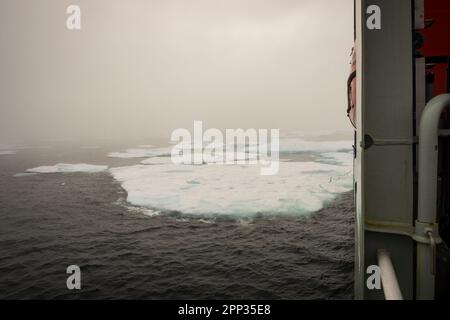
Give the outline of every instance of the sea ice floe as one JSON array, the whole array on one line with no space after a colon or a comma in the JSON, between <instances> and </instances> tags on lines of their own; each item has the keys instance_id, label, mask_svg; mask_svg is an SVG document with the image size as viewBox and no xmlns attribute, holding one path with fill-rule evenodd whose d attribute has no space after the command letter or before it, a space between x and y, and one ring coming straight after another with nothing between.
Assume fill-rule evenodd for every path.
<instances>
[{"instance_id":1,"label":"sea ice floe","mask_svg":"<svg viewBox=\"0 0 450 320\"><path fill-rule=\"evenodd\" d=\"M200 164L224 164L229 165L236 164L239 162L245 162L244 164L249 162L258 160L258 154L247 153L243 152L225 153L217 152L207 156L203 153L199 153L199 156L202 161ZM154 157L143 160L139 163L148 165L163 164L170 164L174 163L172 158L170 156L158 157ZM194 164L194 160L197 155L198 154L194 153L184 161L181 163L187 165Z\"/></svg>"},{"instance_id":2,"label":"sea ice floe","mask_svg":"<svg viewBox=\"0 0 450 320\"><path fill-rule=\"evenodd\" d=\"M147 165L137 165L110 169L111 173L127 192L127 201L131 204L163 211L174 211L192 215L213 215L254 216L258 214L303 214L312 212L322 209L325 202L334 199L337 194L351 190L352 186L352 176L351 167L313 162L281 162L278 175L271 176L260 176L259 171L259 166L245 165L176 165L160 159L145 160Z\"/></svg>"},{"instance_id":3,"label":"sea ice floe","mask_svg":"<svg viewBox=\"0 0 450 320\"><path fill-rule=\"evenodd\" d=\"M171 164L172 162L172 161L171 157L167 157L155 157L146 159L141 161L140 163L146 165L156 165Z\"/></svg>"},{"instance_id":4,"label":"sea ice floe","mask_svg":"<svg viewBox=\"0 0 450 320\"><path fill-rule=\"evenodd\" d=\"M23 177L25 177L37 175L37 173L28 172L26 173L18 173L14 174L14 177L18 178Z\"/></svg>"},{"instance_id":5,"label":"sea ice floe","mask_svg":"<svg viewBox=\"0 0 450 320\"><path fill-rule=\"evenodd\" d=\"M190 161L178 165L173 163L171 157L171 148L149 148L129 149L124 152L109 153L110 157L131 158L147 158L138 165L113 168L108 170L127 192L127 200L131 205L163 212L179 212L187 215L208 216L226 215L241 218L253 217L259 214L275 215L279 214L298 215L314 212L323 208L326 202L332 200L339 194L351 190L353 186L352 171L352 141L310 141L301 137L290 136L280 139L280 154L309 154L315 162L280 161L279 173L272 176L261 176L260 165L238 164L236 159L257 160L258 156L253 149L241 146L232 160L224 163L224 154L227 150L226 146L214 153L207 163L192 165ZM287 159L285 155L280 159ZM188 149L193 147L187 144Z\"/></svg>"},{"instance_id":6,"label":"sea ice floe","mask_svg":"<svg viewBox=\"0 0 450 320\"><path fill-rule=\"evenodd\" d=\"M320 160L318 161L331 164L336 164L340 165L351 166L353 162L353 153L351 152L329 152L327 153L321 153L320 156Z\"/></svg>"},{"instance_id":7,"label":"sea ice floe","mask_svg":"<svg viewBox=\"0 0 450 320\"><path fill-rule=\"evenodd\" d=\"M347 152L352 150L353 141L344 140L340 141L327 141L321 142L313 141L309 141L296 138L280 138L280 153L296 153L303 152L316 153L343 152Z\"/></svg>"},{"instance_id":8,"label":"sea ice floe","mask_svg":"<svg viewBox=\"0 0 450 320\"><path fill-rule=\"evenodd\" d=\"M95 173L105 171L108 169L108 166L101 165L81 164L72 164L61 163L51 166L42 166L34 168L29 169L25 170L30 173Z\"/></svg>"}]
</instances>

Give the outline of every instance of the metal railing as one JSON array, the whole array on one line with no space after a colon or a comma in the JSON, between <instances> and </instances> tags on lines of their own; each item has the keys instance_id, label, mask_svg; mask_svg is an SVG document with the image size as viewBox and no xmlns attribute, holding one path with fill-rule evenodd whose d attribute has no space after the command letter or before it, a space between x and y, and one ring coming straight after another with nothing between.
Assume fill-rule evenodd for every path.
<instances>
[{"instance_id":1,"label":"metal railing","mask_svg":"<svg viewBox=\"0 0 450 320\"><path fill-rule=\"evenodd\" d=\"M443 110L450 105L450 94L443 94L432 99L427 105L422 114L421 118L419 136L419 161L418 202L418 217L415 224L415 233L413 237L417 244L417 270L416 299L434 299L436 265L436 245L442 241L439 236L437 217L437 193L439 137L444 131L439 132L439 124Z\"/></svg>"}]
</instances>

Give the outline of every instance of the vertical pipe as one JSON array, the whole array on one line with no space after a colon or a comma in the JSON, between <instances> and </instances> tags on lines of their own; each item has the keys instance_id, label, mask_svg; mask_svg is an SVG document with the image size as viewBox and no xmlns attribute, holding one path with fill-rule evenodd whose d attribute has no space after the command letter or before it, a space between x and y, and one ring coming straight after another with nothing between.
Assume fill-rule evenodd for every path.
<instances>
[{"instance_id":1,"label":"vertical pipe","mask_svg":"<svg viewBox=\"0 0 450 320\"><path fill-rule=\"evenodd\" d=\"M435 276L433 270L434 258L433 249L427 241L428 233L431 229L433 237L438 237L437 228L433 228L437 222L437 189L438 167L438 138L439 122L443 109L450 105L450 94L443 94L432 99L427 105L422 115L420 123L419 142L419 175L418 198L418 219L416 223L416 238L422 240L418 241L417 250L417 299L434 299Z\"/></svg>"},{"instance_id":2,"label":"vertical pipe","mask_svg":"<svg viewBox=\"0 0 450 320\"><path fill-rule=\"evenodd\" d=\"M432 99L427 105L422 115L420 123L419 142L419 185L418 208L418 221L426 223L436 223L437 190L438 156L438 138L439 122L441 114L444 108L450 105L450 94L443 94Z\"/></svg>"}]
</instances>

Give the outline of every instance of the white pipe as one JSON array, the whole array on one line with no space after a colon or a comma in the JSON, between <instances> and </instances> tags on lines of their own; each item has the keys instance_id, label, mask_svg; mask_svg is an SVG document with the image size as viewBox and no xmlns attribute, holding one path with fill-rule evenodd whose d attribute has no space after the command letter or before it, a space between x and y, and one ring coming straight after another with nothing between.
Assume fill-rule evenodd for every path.
<instances>
[{"instance_id":1,"label":"white pipe","mask_svg":"<svg viewBox=\"0 0 450 320\"><path fill-rule=\"evenodd\" d=\"M437 225L437 198L438 154L439 124L442 112L446 107L450 106L450 94L444 94L434 98L428 103L421 116L419 138L419 170L418 193L418 218L416 222L416 233L414 237L417 242L417 269L416 298L422 300L430 300L435 298L435 276L434 268L436 261L433 245L439 237Z\"/></svg>"},{"instance_id":2,"label":"white pipe","mask_svg":"<svg viewBox=\"0 0 450 320\"><path fill-rule=\"evenodd\" d=\"M383 249L379 249L377 253L378 257L378 265L381 271L381 279L386 300L403 300L403 298L397 278L394 267L392 263L390 255L388 251Z\"/></svg>"},{"instance_id":3,"label":"white pipe","mask_svg":"<svg viewBox=\"0 0 450 320\"><path fill-rule=\"evenodd\" d=\"M429 102L422 114L420 123L419 142L419 170L418 203L418 221L425 223L436 223L437 189L438 159L438 146L439 124L440 117L444 108L450 105L450 94L444 94L436 97Z\"/></svg>"}]
</instances>

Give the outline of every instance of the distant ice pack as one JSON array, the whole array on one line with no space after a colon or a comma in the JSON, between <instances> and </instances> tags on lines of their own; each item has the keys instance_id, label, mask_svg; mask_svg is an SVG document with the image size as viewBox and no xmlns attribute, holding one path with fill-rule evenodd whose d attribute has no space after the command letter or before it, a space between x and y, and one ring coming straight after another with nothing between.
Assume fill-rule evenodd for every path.
<instances>
[{"instance_id":1,"label":"distant ice pack","mask_svg":"<svg viewBox=\"0 0 450 320\"><path fill-rule=\"evenodd\" d=\"M161 156L169 156L170 154L170 148L154 148L150 146L142 146L138 148L128 149L123 152L112 152L108 154L108 157L115 158L129 159L136 158L145 158Z\"/></svg>"}]
</instances>

